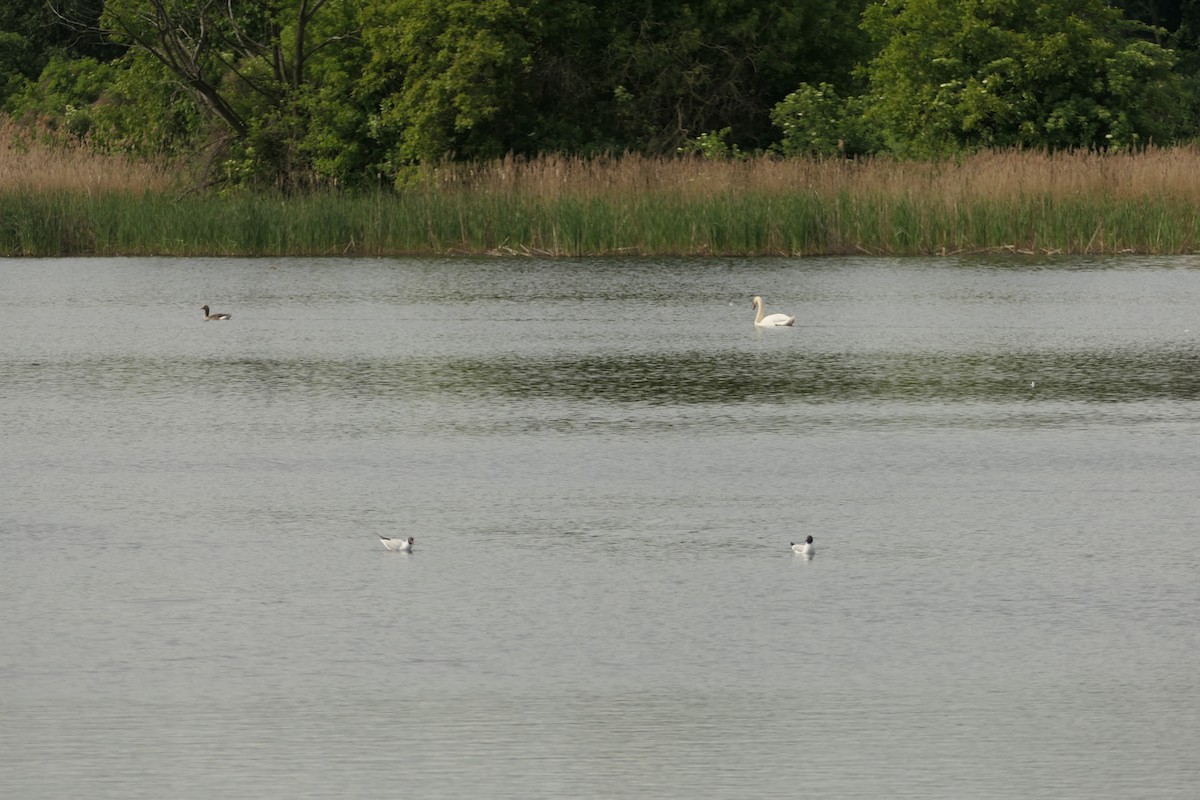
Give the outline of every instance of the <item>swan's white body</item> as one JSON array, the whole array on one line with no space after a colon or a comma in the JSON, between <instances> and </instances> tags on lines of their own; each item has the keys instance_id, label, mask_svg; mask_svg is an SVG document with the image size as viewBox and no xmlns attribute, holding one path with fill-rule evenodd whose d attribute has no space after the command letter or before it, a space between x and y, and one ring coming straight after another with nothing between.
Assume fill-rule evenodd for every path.
<instances>
[{"instance_id":1,"label":"swan's white body","mask_svg":"<svg viewBox=\"0 0 1200 800\"><path fill-rule=\"evenodd\" d=\"M412 552L414 538L410 536L407 540L391 539L387 537L379 536L380 540L387 550L397 552Z\"/></svg>"},{"instance_id":2,"label":"swan's white body","mask_svg":"<svg viewBox=\"0 0 1200 800\"><path fill-rule=\"evenodd\" d=\"M205 305L201 307L204 314L205 321L222 321L231 319L231 314L227 313L209 313L209 307Z\"/></svg>"},{"instance_id":3,"label":"swan's white body","mask_svg":"<svg viewBox=\"0 0 1200 800\"><path fill-rule=\"evenodd\" d=\"M805 542L801 543L792 543L791 547L795 553L810 558L815 555L815 550L812 536L808 536Z\"/></svg>"},{"instance_id":4,"label":"swan's white body","mask_svg":"<svg viewBox=\"0 0 1200 800\"><path fill-rule=\"evenodd\" d=\"M770 327L793 326L795 321L795 317L780 313L773 314L764 316L764 308L761 296L755 296L752 301L752 307L757 312L754 324L759 327Z\"/></svg>"}]
</instances>

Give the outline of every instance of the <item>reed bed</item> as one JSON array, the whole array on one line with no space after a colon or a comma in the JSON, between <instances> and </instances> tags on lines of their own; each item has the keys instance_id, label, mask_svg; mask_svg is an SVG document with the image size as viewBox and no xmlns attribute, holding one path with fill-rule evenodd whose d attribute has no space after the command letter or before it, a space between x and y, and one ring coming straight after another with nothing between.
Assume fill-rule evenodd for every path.
<instances>
[{"instance_id":1,"label":"reed bed","mask_svg":"<svg viewBox=\"0 0 1200 800\"><path fill-rule=\"evenodd\" d=\"M900 162L881 158L851 161L758 158L739 162L629 156L589 160L552 156L529 161L508 159L486 164L452 165L420 174L401 189L358 194L328 191L292 195L185 193L174 182L182 170L71 150L7 143L0 128L0 253L11 255L271 255L518 254L556 256L611 255L926 255L1008 251L1023 253L1191 253L1200 250L1200 148L1150 149L1136 154L991 152L938 162Z\"/></svg>"},{"instance_id":2,"label":"reed bed","mask_svg":"<svg viewBox=\"0 0 1200 800\"><path fill-rule=\"evenodd\" d=\"M0 193L21 192L79 192L96 195L115 193L169 193L178 181L177 165L129 157L124 155L99 153L74 140L61 138L44 131L31 131L0 117Z\"/></svg>"}]
</instances>

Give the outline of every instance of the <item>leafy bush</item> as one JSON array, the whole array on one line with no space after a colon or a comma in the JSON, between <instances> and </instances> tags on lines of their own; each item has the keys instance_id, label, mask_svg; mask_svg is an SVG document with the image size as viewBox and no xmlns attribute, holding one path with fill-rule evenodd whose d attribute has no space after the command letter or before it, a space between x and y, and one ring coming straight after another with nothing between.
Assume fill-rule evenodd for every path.
<instances>
[{"instance_id":1,"label":"leafy bush","mask_svg":"<svg viewBox=\"0 0 1200 800\"><path fill-rule=\"evenodd\" d=\"M804 83L773 108L772 121L783 133L778 149L786 156L814 156L861 155L878 151L880 144L862 116L864 101L860 97L841 98L831 85L822 82L814 86Z\"/></svg>"}]
</instances>

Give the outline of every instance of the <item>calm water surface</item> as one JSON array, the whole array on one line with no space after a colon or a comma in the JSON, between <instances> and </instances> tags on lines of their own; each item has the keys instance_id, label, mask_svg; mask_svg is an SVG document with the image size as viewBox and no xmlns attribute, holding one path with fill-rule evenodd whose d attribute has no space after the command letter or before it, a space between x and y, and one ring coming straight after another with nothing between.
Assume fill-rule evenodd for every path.
<instances>
[{"instance_id":1,"label":"calm water surface","mask_svg":"<svg viewBox=\"0 0 1200 800\"><path fill-rule=\"evenodd\" d=\"M650 261L85 259L0 261L0 796L16 798L672 798L1195 798L1200 784L1200 484L1200 259L1015 261L895 260ZM751 295L798 317L795 329L754 331ZM378 535L416 537L413 555L385 552ZM787 546L812 534L819 554L806 562ZM201 322L201 303L234 315L228 323Z\"/></svg>"}]
</instances>

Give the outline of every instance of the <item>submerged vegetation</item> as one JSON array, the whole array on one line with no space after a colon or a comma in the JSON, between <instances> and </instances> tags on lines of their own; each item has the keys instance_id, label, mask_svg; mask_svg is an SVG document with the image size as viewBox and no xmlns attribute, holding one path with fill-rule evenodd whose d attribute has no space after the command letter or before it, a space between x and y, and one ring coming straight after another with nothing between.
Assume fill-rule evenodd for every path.
<instances>
[{"instance_id":1,"label":"submerged vegetation","mask_svg":"<svg viewBox=\"0 0 1200 800\"><path fill-rule=\"evenodd\" d=\"M0 134L0 254L31 256L88 255L398 255L402 254L653 255L719 255L954 254L1003 251L1043 254L1155 253L1170 254L1200 252L1200 147L1150 148L1137 153L991 151L942 160L902 161L877 156L857 159L760 157L716 160L629 155L618 158L539 157L417 170L401 187L352 192L325 190L291 193L185 191L180 168L23 141L10 129Z\"/></svg>"}]
</instances>

